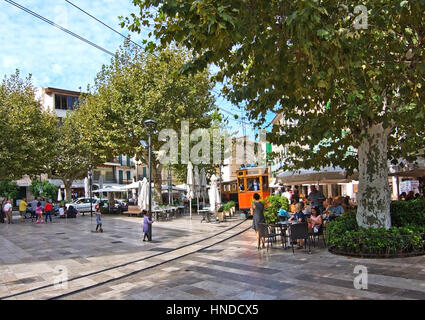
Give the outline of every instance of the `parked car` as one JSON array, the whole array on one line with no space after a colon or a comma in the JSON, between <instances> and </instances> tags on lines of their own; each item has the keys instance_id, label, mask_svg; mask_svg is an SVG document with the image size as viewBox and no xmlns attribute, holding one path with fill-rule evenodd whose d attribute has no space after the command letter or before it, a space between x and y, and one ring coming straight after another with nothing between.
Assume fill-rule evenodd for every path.
<instances>
[{"instance_id":1,"label":"parked car","mask_svg":"<svg viewBox=\"0 0 425 320\"><path fill-rule=\"evenodd\" d=\"M95 206L100 200L96 198L80 198L75 200L70 203L66 204L66 206L67 210L71 204L77 211L81 212L90 212L90 211L92 207L93 213L95 210Z\"/></svg>"}]
</instances>

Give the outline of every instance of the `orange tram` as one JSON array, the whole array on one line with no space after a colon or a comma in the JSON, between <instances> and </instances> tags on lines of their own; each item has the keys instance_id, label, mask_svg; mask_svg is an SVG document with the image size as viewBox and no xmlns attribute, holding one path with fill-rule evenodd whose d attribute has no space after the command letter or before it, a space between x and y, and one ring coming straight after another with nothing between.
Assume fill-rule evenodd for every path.
<instances>
[{"instance_id":1,"label":"orange tram","mask_svg":"<svg viewBox=\"0 0 425 320\"><path fill-rule=\"evenodd\" d=\"M269 177L268 168L264 167L244 167L246 168L241 168L236 171L236 175L237 179L231 181L223 182L221 187L222 201L225 202L233 200L236 204L236 208L249 215L254 193L258 193L262 199L266 199L270 195L269 182Z\"/></svg>"}]
</instances>

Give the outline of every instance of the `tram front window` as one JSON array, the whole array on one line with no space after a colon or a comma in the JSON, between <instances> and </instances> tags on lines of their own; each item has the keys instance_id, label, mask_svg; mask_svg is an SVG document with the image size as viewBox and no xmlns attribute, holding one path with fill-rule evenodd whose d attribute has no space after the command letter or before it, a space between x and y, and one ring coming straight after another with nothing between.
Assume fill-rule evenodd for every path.
<instances>
[{"instance_id":1,"label":"tram front window","mask_svg":"<svg viewBox=\"0 0 425 320\"><path fill-rule=\"evenodd\" d=\"M259 179L257 178L252 178L247 180L248 184L247 182L248 187L248 191L259 191L260 189Z\"/></svg>"}]
</instances>

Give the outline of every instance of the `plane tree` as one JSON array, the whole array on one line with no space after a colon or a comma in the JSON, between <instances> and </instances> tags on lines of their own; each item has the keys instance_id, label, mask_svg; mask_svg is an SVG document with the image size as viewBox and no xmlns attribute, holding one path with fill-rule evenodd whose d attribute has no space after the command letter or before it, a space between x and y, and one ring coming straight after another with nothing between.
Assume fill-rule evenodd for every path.
<instances>
[{"instance_id":1,"label":"plane tree","mask_svg":"<svg viewBox=\"0 0 425 320\"><path fill-rule=\"evenodd\" d=\"M166 1L148 0L132 0L138 11L122 19L122 26L139 33L145 26L154 28L152 35L157 39L146 47L165 46L176 43L193 51L194 57L180 69L182 73L198 72L213 64L219 68L215 79L224 83L224 92L235 105L245 103L249 118L257 121L258 126L264 125L266 112L283 113L285 123L268 135L269 141L281 145L289 145L287 168L318 167L326 165L342 166L350 173L358 169L359 179L357 222L361 226L371 228L390 227L390 192L388 182L388 160L395 164L403 158L413 162L416 156L423 155L425 131L424 93L425 79L425 1L377 0L350 1L324 0L293 0L289 1L265 0L170 0Z\"/></svg>"}]
</instances>

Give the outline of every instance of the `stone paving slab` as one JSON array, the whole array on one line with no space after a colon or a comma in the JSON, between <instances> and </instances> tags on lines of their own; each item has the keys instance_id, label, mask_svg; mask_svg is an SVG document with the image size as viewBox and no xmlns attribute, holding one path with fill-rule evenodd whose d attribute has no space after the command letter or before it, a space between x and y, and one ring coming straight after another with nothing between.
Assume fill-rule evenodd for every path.
<instances>
[{"instance_id":1,"label":"stone paving slab","mask_svg":"<svg viewBox=\"0 0 425 320\"><path fill-rule=\"evenodd\" d=\"M254 235L252 230L212 247L168 263L166 267L150 269L148 274L142 273L126 278L124 283L132 283L141 278L152 283L140 282L130 288L123 286L123 291L112 293L108 285L96 288L97 292L108 292L108 297L123 299L174 299L179 291L178 299L220 299L231 300L250 299L257 300L280 299L300 299L317 300L321 299L338 300L386 300L425 299L425 282L422 277L425 257L398 259L394 268L393 260L356 259L333 255L322 248L315 248L311 255L302 250L291 251L276 247L268 251L256 249ZM354 289L354 268L357 264L367 266L369 274L367 291ZM77 299L78 294L69 298Z\"/></svg>"},{"instance_id":2,"label":"stone paving slab","mask_svg":"<svg viewBox=\"0 0 425 320\"><path fill-rule=\"evenodd\" d=\"M250 230L226 241L226 234L219 235L206 243L218 243L221 239L225 241L204 249L202 244L191 246L169 254L156 257L75 281L71 289L84 288L89 285L123 276L124 278L66 297L66 299L125 299L208 300L213 299L236 300L300 299L359 300L363 299L382 300L396 300L425 299L425 256L419 257L388 259L362 259L333 255L321 247L312 248L312 255L303 250L284 250L279 244L268 250L257 250L254 232ZM194 216L195 221L188 221L187 217L169 222L155 222L154 228L155 243L141 243L140 219L123 217L104 219L110 233L94 234L90 232L90 217L86 217L64 224L56 222L51 225L34 226L30 224L15 224L6 228L0 224L0 242L4 236L9 242L6 249L0 248L0 261L21 261L4 264L0 281L0 296L49 283L54 268L58 263L67 266L73 276L119 264L139 258L163 253L168 250L221 231L240 221L234 221L217 225L200 223L199 217ZM354 268L358 264L368 268L368 290L358 290L354 288ZM42 298L53 297L64 291L48 290ZM34 248L31 244L38 235L42 239L41 248ZM132 272L154 265L160 263L165 264L128 276ZM41 299L38 294L30 298ZM186 256L167 262L182 255Z\"/></svg>"},{"instance_id":3,"label":"stone paving slab","mask_svg":"<svg viewBox=\"0 0 425 320\"><path fill-rule=\"evenodd\" d=\"M23 223L18 222L12 225L0 224L0 240L6 244L0 247L0 257L2 264L2 274L0 278L0 285L4 285L1 296L15 294L21 291L52 284L56 275L55 268L59 266L67 267L68 278L72 278L165 252L170 249L185 245L222 231L243 221L239 220L222 223L219 229L217 224L200 223L201 217L193 214L192 220L188 217L177 218L171 221L154 223L153 233L154 241L150 242L142 242L142 218L104 215L103 221L105 233L94 233L90 231L95 225L95 220L87 216L64 220L55 218L52 224L37 225L28 220ZM138 269L127 265L125 272L111 271L104 277L116 277ZM30 275L39 277L33 281L27 280L27 286L23 286L21 279L30 278ZM89 281L99 281L99 277L89 277ZM157 262L164 261L157 258Z\"/></svg>"}]
</instances>

